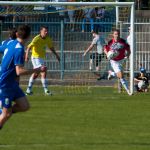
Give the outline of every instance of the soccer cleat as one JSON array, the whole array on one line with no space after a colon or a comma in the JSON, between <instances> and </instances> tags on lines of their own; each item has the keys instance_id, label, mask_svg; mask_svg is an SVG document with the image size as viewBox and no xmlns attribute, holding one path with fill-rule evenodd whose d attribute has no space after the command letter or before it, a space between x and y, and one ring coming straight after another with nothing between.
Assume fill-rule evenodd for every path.
<instances>
[{"instance_id":1,"label":"soccer cleat","mask_svg":"<svg viewBox=\"0 0 150 150\"><path fill-rule=\"evenodd\" d=\"M46 92L45 90L45 95L53 96L52 95L52 94L48 89Z\"/></svg>"},{"instance_id":2,"label":"soccer cleat","mask_svg":"<svg viewBox=\"0 0 150 150\"><path fill-rule=\"evenodd\" d=\"M127 92L130 97L132 95L128 89Z\"/></svg>"},{"instance_id":3,"label":"soccer cleat","mask_svg":"<svg viewBox=\"0 0 150 150\"><path fill-rule=\"evenodd\" d=\"M26 91L26 93L24 94L28 95L32 95L34 93L30 91Z\"/></svg>"}]
</instances>

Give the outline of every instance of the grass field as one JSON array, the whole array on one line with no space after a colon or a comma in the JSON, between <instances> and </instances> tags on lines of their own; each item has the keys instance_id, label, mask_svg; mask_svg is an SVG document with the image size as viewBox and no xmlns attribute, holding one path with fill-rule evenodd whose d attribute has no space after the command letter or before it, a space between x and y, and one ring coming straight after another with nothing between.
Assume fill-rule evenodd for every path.
<instances>
[{"instance_id":1,"label":"grass field","mask_svg":"<svg viewBox=\"0 0 150 150\"><path fill-rule=\"evenodd\" d=\"M101 88L95 87L88 90L77 88L75 94L68 93L66 89L59 87L52 87L54 94L52 97L42 95L44 90L35 88L33 96L28 97L31 105L31 109L28 112L16 114L11 118L0 132L0 150L146 150L150 149L150 93L140 93L129 97L126 93L120 94L117 93L116 89L108 88Z\"/></svg>"}]
</instances>

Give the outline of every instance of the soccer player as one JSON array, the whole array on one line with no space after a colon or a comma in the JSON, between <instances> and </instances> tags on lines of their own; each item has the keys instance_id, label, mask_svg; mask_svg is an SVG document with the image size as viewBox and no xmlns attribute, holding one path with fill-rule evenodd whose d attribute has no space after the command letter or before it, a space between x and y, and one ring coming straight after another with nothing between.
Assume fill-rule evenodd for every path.
<instances>
[{"instance_id":1,"label":"soccer player","mask_svg":"<svg viewBox=\"0 0 150 150\"><path fill-rule=\"evenodd\" d=\"M9 38L6 40L2 41L1 45L0 46L0 53L2 53L3 54L6 46L11 42L16 39L16 35L17 29L15 28L13 28L9 30Z\"/></svg>"},{"instance_id":2,"label":"soccer player","mask_svg":"<svg viewBox=\"0 0 150 150\"><path fill-rule=\"evenodd\" d=\"M0 85L0 103L2 110L0 116L0 129L1 129L7 120L11 117L12 113L23 112L28 110L29 108L29 104L27 99L25 95L19 86L18 82L16 80L16 75L23 75L30 74L36 71L38 73L42 71L44 71L45 68L38 68L35 70L28 70L24 69L23 64L24 66L24 45L30 34L30 27L26 25L24 25L18 27L16 35L17 35L17 39L12 42L8 44L4 52L4 54L1 65ZM14 101L14 103L12 106L12 102Z\"/></svg>"},{"instance_id":3,"label":"soccer player","mask_svg":"<svg viewBox=\"0 0 150 150\"><path fill-rule=\"evenodd\" d=\"M127 82L124 77L123 72L123 68L122 64L123 64L126 57L128 58L130 55L130 48L129 46L124 39L120 38L120 31L116 29L113 32L113 36L112 40L111 40L107 43L109 44L105 46L104 51L107 56L108 51L118 51L118 56L117 56L114 58L110 60L111 67L112 67L116 75L119 79L121 83L129 95L130 95L130 92L129 91Z\"/></svg>"},{"instance_id":4,"label":"soccer player","mask_svg":"<svg viewBox=\"0 0 150 150\"><path fill-rule=\"evenodd\" d=\"M40 34L36 36L28 46L27 51L26 49L25 61L28 61L29 51L32 50L31 60L33 65L34 70L35 69L42 66L46 66L44 64L44 61L46 53L46 47L47 47L55 54L58 61L60 61L60 57L58 55L55 51L53 45L52 40L48 35L48 28L44 26L42 26L40 30ZM46 75L47 71L39 73L41 74L41 80L44 90L45 94L48 95L52 95L52 94L48 89L48 87L46 79ZM33 73L30 78L29 81L28 86L26 92L27 95L31 95L32 93L32 86L34 82L34 81L38 76L38 74L37 73Z\"/></svg>"},{"instance_id":5,"label":"soccer player","mask_svg":"<svg viewBox=\"0 0 150 150\"><path fill-rule=\"evenodd\" d=\"M98 31L94 31L92 32L93 38L93 39L90 45L85 51L83 55L83 56L87 56L85 55L94 48L95 45L96 47L96 53L92 53L90 56L89 69L92 70L93 68L93 61L95 58L96 66L96 71L97 73L100 69L99 64L104 56L103 50L104 44L105 46L105 41L103 37L102 36L98 34Z\"/></svg>"},{"instance_id":6,"label":"soccer player","mask_svg":"<svg viewBox=\"0 0 150 150\"><path fill-rule=\"evenodd\" d=\"M17 29L15 28L11 28L13 29L9 29L9 38L3 41L2 42L0 48L0 52L3 56L4 52L5 48L6 50L7 45L16 39L16 35ZM20 76L16 75L16 81L19 83L20 78L18 77Z\"/></svg>"}]
</instances>

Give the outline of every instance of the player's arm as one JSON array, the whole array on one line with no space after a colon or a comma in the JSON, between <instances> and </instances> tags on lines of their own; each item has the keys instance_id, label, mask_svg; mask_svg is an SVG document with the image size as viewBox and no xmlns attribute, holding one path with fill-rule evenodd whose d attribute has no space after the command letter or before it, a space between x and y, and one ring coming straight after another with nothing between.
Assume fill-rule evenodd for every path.
<instances>
[{"instance_id":1,"label":"player's arm","mask_svg":"<svg viewBox=\"0 0 150 150\"><path fill-rule=\"evenodd\" d=\"M142 81L136 78L134 78L134 81L137 82Z\"/></svg>"},{"instance_id":2,"label":"player's arm","mask_svg":"<svg viewBox=\"0 0 150 150\"><path fill-rule=\"evenodd\" d=\"M47 45L49 48L53 53L56 57L59 62L60 62L60 58L58 54L56 52L53 45L52 39L49 37L48 36Z\"/></svg>"},{"instance_id":3,"label":"player's arm","mask_svg":"<svg viewBox=\"0 0 150 150\"><path fill-rule=\"evenodd\" d=\"M44 66L34 69L26 69L21 65L16 65L16 72L17 76L24 75L28 75L34 73L40 74L38 73L43 72L46 70L46 67L42 67Z\"/></svg>"},{"instance_id":4,"label":"player's arm","mask_svg":"<svg viewBox=\"0 0 150 150\"><path fill-rule=\"evenodd\" d=\"M108 48L109 50L108 45L105 45L103 48L104 52L106 55L107 57L108 52Z\"/></svg>"},{"instance_id":5,"label":"player's arm","mask_svg":"<svg viewBox=\"0 0 150 150\"><path fill-rule=\"evenodd\" d=\"M29 58L29 53L31 49L31 46L28 46L26 50L25 57L25 61L28 62Z\"/></svg>"},{"instance_id":6,"label":"player's arm","mask_svg":"<svg viewBox=\"0 0 150 150\"><path fill-rule=\"evenodd\" d=\"M110 52L110 47L112 43L112 40L108 41L107 45L105 41L104 49L103 47L104 51L104 52L106 55L107 56L109 50Z\"/></svg>"},{"instance_id":7,"label":"player's arm","mask_svg":"<svg viewBox=\"0 0 150 150\"><path fill-rule=\"evenodd\" d=\"M32 41L27 47L25 55L25 61L27 62L29 59L29 53L33 46L35 46L38 41L38 38L36 37L34 37Z\"/></svg>"},{"instance_id":8,"label":"player's arm","mask_svg":"<svg viewBox=\"0 0 150 150\"><path fill-rule=\"evenodd\" d=\"M56 57L59 62L60 62L60 58L58 54L56 52L54 48L55 47L50 47L52 48L49 48L53 53Z\"/></svg>"},{"instance_id":9,"label":"player's arm","mask_svg":"<svg viewBox=\"0 0 150 150\"><path fill-rule=\"evenodd\" d=\"M94 46L93 42L85 51L83 55L84 56L90 51L91 51Z\"/></svg>"}]
</instances>

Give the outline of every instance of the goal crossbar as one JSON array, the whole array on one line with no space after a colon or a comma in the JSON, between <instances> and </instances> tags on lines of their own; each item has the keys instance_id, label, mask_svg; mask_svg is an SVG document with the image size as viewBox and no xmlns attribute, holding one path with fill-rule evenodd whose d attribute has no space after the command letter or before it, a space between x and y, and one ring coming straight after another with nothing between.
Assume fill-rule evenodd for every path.
<instances>
[{"instance_id":1,"label":"goal crossbar","mask_svg":"<svg viewBox=\"0 0 150 150\"><path fill-rule=\"evenodd\" d=\"M88 5L92 6L90 5L96 5L109 6L113 6L111 5L116 6L130 6L134 5L134 2L37 2L29 1L31 2L23 1L18 2L20 1L0 1L0 5L62 5L60 6L65 5L63 6L67 5L71 6L72 5L79 5L81 6Z\"/></svg>"}]
</instances>

